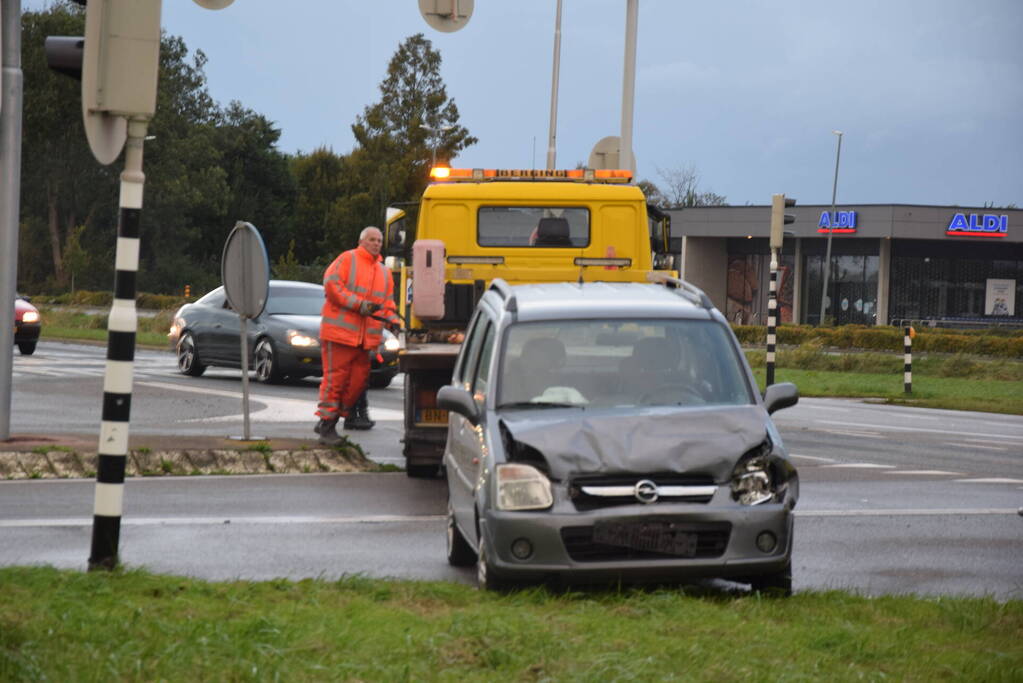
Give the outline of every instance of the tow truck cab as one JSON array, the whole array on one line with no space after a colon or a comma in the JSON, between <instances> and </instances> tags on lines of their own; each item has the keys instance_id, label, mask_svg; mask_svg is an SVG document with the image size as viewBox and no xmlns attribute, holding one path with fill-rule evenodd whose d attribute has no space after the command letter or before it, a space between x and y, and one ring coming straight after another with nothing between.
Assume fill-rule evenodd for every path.
<instances>
[{"instance_id":1,"label":"tow truck cab","mask_svg":"<svg viewBox=\"0 0 1023 683\"><path fill-rule=\"evenodd\" d=\"M640 188L631 183L631 172L622 170L511 170L435 168L419 203L388 208L384 248L394 271L399 309L409 328L405 350L399 355L400 369L405 373L405 435L403 451L409 476L434 475L442 459L448 413L436 406L436 390L450 382L458 349L475 306L493 278L501 278L510 284L583 281L646 282L652 270L670 270L673 260L668 253L669 227L666 214L650 211Z\"/></svg>"}]
</instances>

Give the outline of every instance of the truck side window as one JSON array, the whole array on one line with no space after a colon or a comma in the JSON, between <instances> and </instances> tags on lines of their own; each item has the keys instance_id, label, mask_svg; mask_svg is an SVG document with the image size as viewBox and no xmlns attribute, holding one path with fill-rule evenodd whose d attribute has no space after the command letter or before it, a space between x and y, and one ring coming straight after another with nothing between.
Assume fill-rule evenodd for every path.
<instances>
[{"instance_id":1,"label":"truck side window","mask_svg":"<svg viewBox=\"0 0 1023 683\"><path fill-rule=\"evenodd\" d=\"M476 368L475 377L473 382L472 391L474 398L478 403L483 403L486 399L487 387L495 336L493 324L488 324L484 335L478 364Z\"/></svg>"}]
</instances>

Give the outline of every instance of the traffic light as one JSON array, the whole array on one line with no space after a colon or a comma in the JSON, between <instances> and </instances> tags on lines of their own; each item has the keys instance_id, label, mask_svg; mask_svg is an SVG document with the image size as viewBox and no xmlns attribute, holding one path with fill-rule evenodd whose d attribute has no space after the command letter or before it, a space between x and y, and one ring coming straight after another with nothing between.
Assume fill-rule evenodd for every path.
<instances>
[{"instance_id":1,"label":"traffic light","mask_svg":"<svg viewBox=\"0 0 1023 683\"><path fill-rule=\"evenodd\" d=\"M788 207L792 207L796 205L796 200L792 198L786 198L784 194L773 194L772 200L770 243L770 249L778 249L782 247L783 239L783 225L787 225L793 223L795 219L794 215L784 213L784 209Z\"/></svg>"},{"instance_id":2,"label":"traffic light","mask_svg":"<svg viewBox=\"0 0 1023 683\"><path fill-rule=\"evenodd\" d=\"M159 63L161 0L74 0L86 6L85 37L48 37L44 43L48 66L55 71L80 79L82 83L82 109L87 139L94 155L100 163L110 164L118 157L126 139L127 118L150 119L155 112ZM234 0L195 0L197 4L210 9L221 9Z\"/></svg>"}]
</instances>

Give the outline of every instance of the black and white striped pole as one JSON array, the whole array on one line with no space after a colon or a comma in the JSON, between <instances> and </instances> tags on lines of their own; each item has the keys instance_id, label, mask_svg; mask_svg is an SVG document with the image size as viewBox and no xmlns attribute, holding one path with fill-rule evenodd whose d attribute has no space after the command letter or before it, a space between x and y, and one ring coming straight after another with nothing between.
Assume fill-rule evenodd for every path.
<instances>
[{"instance_id":1,"label":"black and white striped pole","mask_svg":"<svg viewBox=\"0 0 1023 683\"><path fill-rule=\"evenodd\" d=\"M108 346L103 389L102 413L97 458L97 480L94 504L94 519L89 569L113 569L118 563L118 549L128 442L133 376L133 366L137 327L136 296L136 279L139 255L139 230L142 206L144 179L142 168L143 144L147 128L146 120L131 120L128 124L124 171L121 176L114 298L108 322Z\"/></svg>"},{"instance_id":2,"label":"black and white striped pole","mask_svg":"<svg viewBox=\"0 0 1023 683\"><path fill-rule=\"evenodd\" d=\"M915 330L910 326L904 327L904 393L908 394L912 393L912 340L915 335Z\"/></svg>"},{"instance_id":3,"label":"black and white striped pole","mask_svg":"<svg viewBox=\"0 0 1023 683\"><path fill-rule=\"evenodd\" d=\"M795 205L796 199L786 199L784 194L774 194L772 198L772 203L770 229L770 246L771 250L770 279L768 306L766 368L765 387L774 384L775 376L776 335L777 317L777 293L778 251L782 248L784 235L783 226L794 222L794 216L785 214L784 208Z\"/></svg>"}]
</instances>

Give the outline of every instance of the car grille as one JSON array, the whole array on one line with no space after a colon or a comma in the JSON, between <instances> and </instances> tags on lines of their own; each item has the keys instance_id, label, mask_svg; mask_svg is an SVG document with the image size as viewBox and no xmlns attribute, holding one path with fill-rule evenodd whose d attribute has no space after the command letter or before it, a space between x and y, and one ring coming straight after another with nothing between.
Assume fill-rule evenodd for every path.
<instances>
[{"instance_id":1,"label":"car grille","mask_svg":"<svg viewBox=\"0 0 1023 683\"><path fill-rule=\"evenodd\" d=\"M585 562L629 561L677 559L681 556L675 554L601 543L593 541L593 526L576 526L561 528L561 536L567 552L573 561ZM730 536L731 524L726 522L711 522L709 523L674 523L672 527L682 532L695 535L695 551L690 555L685 555L683 559L703 559L721 557L726 550Z\"/></svg>"},{"instance_id":2,"label":"car grille","mask_svg":"<svg viewBox=\"0 0 1023 683\"><path fill-rule=\"evenodd\" d=\"M656 485L658 492L655 502L676 503L680 502L703 503L709 502L718 488L710 476L696 476L667 473L649 475L630 474L607 476L585 476L573 478L569 484L569 495L577 510L584 511L616 506L636 504L640 502L635 493L637 482L648 481Z\"/></svg>"}]
</instances>

